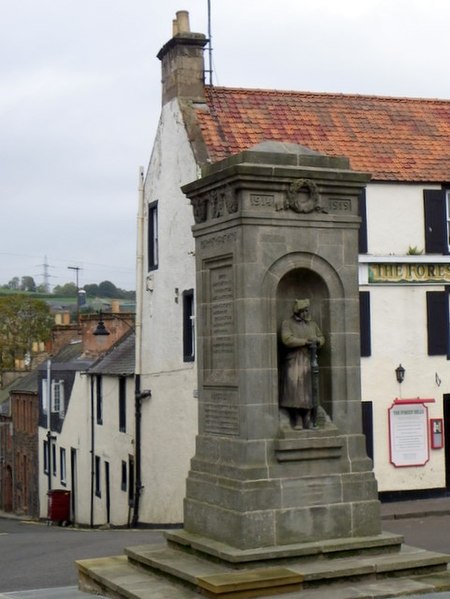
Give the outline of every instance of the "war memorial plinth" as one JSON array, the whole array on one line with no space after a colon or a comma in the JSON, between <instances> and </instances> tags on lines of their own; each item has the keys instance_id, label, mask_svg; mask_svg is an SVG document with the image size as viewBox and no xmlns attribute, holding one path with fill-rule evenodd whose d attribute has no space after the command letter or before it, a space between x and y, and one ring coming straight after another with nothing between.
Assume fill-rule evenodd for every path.
<instances>
[{"instance_id":1,"label":"war memorial plinth","mask_svg":"<svg viewBox=\"0 0 450 599\"><path fill-rule=\"evenodd\" d=\"M115 583L105 584L107 564L80 562L80 579L85 588L106 591L117 597L195 597L200 593L211 597L242 598L293 593L291 597L314 598L317 586L338 584L340 598L393 596L450 588L446 567L450 556L404 547L400 536L382 532L377 488L361 428L360 357L358 277L358 199L370 176L352 171L346 158L326 157L299 146L268 142L203 169L202 178L182 187L193 206L196 268L198 396L199 400L199 432L188 478L184 508L184 528L166 533L167 545L157 548L150 546L125 549L127 569L137 564L136 577L146 567L149 594L119 594L117 578L132 576L121 561L110 566ZM296 359L302 376L309 376L313 405L297 420L289 403L280 398L287 374L294 370L285 361ZM314 338L299 342L297 333L287 333L289 319ZM161 575L167 576L166 594L152 595L150 591L162 583ZM304 353L311 346L315 346L310 368Z\"/></svg>"},{"instance_id":2,"label":"war memorial plinth","mask_svg":"<svg viewBox=\"0 0 450 599\"><path fill-rule=\"evenodd\" d=\"M182 188L192 202L196 223L192 231L196 240L198 361L199 375L199 429L196 451L186 485L184 532L205 536L243 550L266 547L276 547L335 538L370 536L381 533L376 483L361 430L359 355L358 248L358 196L370 177L350 171L347 159L323 157L303 148L268 143L208 168L203 178ZM294 431L279 404L281 360L280 329L282 321L290 316L296 298L309 298L314 321L318 322L327 340L320 354L319 390L320 410L317 430Z\"/></svg>"}]
</instances>

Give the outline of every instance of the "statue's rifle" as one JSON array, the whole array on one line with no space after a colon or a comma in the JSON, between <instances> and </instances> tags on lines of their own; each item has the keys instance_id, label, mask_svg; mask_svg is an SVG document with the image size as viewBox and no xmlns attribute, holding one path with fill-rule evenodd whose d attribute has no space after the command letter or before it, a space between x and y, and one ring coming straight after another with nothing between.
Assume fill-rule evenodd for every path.
<instances>
[{"instance_id":1,"label":"statue's rifle","mask_svg":"<svg viewBox=\"0 0 450 599\"><path fill-rule=\"evenodd\" d=\"M314 342L309 345L311 369L312 397L311 419L313 427L317 427L317 419L319 399L319 367L318 363L317 354L318 344Z\"/></svg>"}]
</instances>

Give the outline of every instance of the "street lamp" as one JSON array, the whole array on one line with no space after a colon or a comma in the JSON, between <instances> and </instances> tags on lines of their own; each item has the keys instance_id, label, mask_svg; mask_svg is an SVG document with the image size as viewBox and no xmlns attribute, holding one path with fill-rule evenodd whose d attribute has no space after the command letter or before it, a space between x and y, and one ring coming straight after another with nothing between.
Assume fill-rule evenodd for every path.
<instances>
[{"instance_id":1,"label":"street lamp","mask_svg":"<svg viewBox=\"0 0 450 599\"><path fill-rule=\"evenodd\" d=\"M405 369L400 363L399 365L395 370L396 378L398 383L400 384L404 381L405 375Z\"/></svg>"},{"instance_id":2,"label":"street lamp","mask_svg":"<svg viewBox=\"0 0 450 599\"><path fill-rule=\"evenodd\" d=\"M102 318L102 313L100 310L99 316L99 320L96 328L93 333L94 336L106 336L110 335L110 333L106 328L104 322Z\"/></svg>"}]
</instances>

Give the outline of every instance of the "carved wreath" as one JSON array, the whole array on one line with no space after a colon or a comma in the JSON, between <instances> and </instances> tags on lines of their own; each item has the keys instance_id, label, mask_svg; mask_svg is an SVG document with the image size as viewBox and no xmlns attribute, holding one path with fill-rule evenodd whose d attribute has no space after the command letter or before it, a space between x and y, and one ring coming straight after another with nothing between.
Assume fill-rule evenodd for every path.
<instances>
[{"instance_id":1,"label":"carved wreath","mask_svg":"<svg viewBox=\"0 0 450 599\"><path fill-rule=\"evenodd\" d=\"M298 213L309 213L315 211L323 211L323 208L319 206L319 193L317 185L312 181L308 179L299 179L291 184L287 194L288 198L288 207ZM306 191L306 193L301 193L302 191Z\"/></svg>"}]
</instances>

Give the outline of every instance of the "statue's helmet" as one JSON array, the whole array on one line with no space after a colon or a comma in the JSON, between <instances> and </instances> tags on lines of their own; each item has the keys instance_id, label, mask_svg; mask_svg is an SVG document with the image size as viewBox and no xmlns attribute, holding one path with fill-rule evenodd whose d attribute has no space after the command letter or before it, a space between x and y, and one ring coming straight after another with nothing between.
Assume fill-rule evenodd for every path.
<instances>
[{"instance_id":1,"label":"statue's helmet","mask_svg":"<svg viewBox=\"0 0 450 599\"><path fill-rule=\"evenodd\" d=\"M297 313L306 309L309 308L310 304L310 300L308 299L296 299L293 306L293 313Z\"/></svg>"}]
</instances>

